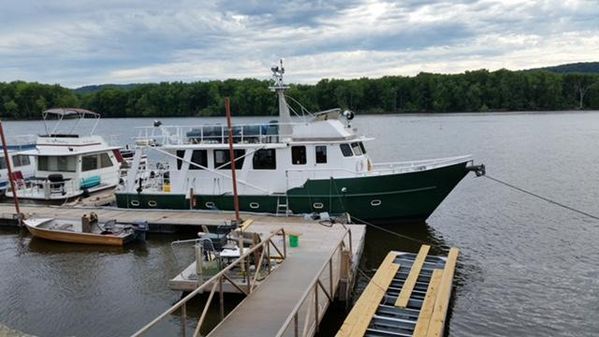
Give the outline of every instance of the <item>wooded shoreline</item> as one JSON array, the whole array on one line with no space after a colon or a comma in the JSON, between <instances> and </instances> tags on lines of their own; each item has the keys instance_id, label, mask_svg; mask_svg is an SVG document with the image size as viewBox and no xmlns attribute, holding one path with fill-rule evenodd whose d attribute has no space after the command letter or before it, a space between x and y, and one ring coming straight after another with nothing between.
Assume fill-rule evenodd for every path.
<instances>
[{"instance_id":1,"label":"wooded shoreline","mask_svg":"<svg viewBox=\"0 0 599 337\"><path fill-rule=\"evenodd\" d=\"M324 79L313 85L292 84L287 94L313 112L337 107L353 110L362 114L408 113L485 112L588 110L599 109L599 74L560 74L543 71L511 71L503 69L496 71L479 70L456 74L443 74L421 73L413 77L389 76L374 79L366 78L345 80L341 79ZM4 83L0 82L0 118L15 120L39 119L42 110L55 107L81 107L101 113L105 117L169 117L224 116L223 98L229 95L233 114L237 116L275 116L277 111L276 97L269 89L270 81L253 79L231 79L223 81L185 82L167 82L144 84L114 85L69 89L61 86L19 81ZM291 106L299 113L301 108L290 99Z\"/></svg>"}]
</instances>

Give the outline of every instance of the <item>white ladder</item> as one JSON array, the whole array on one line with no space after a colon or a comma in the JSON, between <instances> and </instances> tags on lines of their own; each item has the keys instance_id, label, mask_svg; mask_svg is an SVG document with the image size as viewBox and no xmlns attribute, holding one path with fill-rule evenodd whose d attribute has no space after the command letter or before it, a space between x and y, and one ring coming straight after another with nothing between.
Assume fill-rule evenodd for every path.
<instances>
[{"instance_id":1,"label":"white ladder","mask_svg":"<svg viewBox=\"0 0 599 337\"><path fill-rule=\"evenodd\" d=\"M281 213L288 217L289 211L288 198L287 194L283 194L285 195L278 195L277 198L277 203L276 214L278 217ZM283 201L285 202L281 203L281 199L285 200Z\"/></svg>"}]
</instances>

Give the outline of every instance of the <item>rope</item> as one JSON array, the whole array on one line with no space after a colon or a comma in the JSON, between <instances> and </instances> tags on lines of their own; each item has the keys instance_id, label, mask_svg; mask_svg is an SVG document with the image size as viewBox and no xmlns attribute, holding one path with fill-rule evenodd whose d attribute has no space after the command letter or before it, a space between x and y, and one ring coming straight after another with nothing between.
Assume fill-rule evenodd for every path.
<instances>
[{"instance_id":1,"label":"rope","mask_svg":"<svg viewBox=\"0 0 599 337\"><path fill-rule=\"evenodd\" d=\"M579 214L583 215L596 220L599 220L599 217L594 215L561 203L542 196L532 192L516 186L501 180L490 176L489 175L485 175L486 178L508 187L547 202L566 209Z\"/></svg>"},{"instance_id":2,"label":"rope","mask_svg":"<svg viewBox=\"0 0 599 337\"><path fill-rule=\"evenodd\" d=\"M402 238L407 239L420 244L431 244L426 241L418 239L395 232L380 226L375 225L366 221L350 215L352 219L358 221L358 223L360 223L374 228L385 232L392 235Z\"/></svg>"}]
</instances>

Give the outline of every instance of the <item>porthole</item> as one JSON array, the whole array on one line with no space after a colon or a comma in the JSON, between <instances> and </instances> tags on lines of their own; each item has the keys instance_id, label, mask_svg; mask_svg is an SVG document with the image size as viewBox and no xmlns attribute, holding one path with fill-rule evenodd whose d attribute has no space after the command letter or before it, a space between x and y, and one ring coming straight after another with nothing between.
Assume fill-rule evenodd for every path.
<instances>
[{"instance_id":1,"label":"porthole","mask_svg":"<svg viewBox=\"0 0 599 337\"><path fill-rule=\"evenodd\" d=\"M381 203L381 200L375 199L370 202L371 206L376 206L374 207L381 205L382 201Z\"/></svg>"},{"instance_id":2,"label":"porthole","mask_svg":"<svg viewBox=\"0 0 599 337\"><path fill-rule=\"evenodd\" d=\"M138 207L140 204L141 203L137 200L131 200L130 202L131 206Z\"/></svg>"},{"instance_id":3,"label":"porthole","mask_svg":"<svg viewBox=\"0 0 599 337\"><path fill-rule=\"evenodd\" d=\"M258 209L260 207L259 203L255 202L252 202L249 204L250 208L254 209Z\"/></svg>"},{"instance_id":4,"label":"porthole","mask_svg":"<svg viewBox=\"0 0 599 337\"><path fill-rule=\"evenodd\" d=\"M151 207L155 207L157 206L157 202L153 200L149 200L151 201L148 201L148 206Z\"/></svg>"},{"instance_id":5,"label":"porthole","mask_svg":"<svg viewBox=\"0 0 599 337\"><path fill-rule=\"evenodd\" d=\"M318 203L313 203L313 208L316 209L322 209L324 207L323 203L317 202Z\"/></svg>"},{"instance_id":6,"label":"porthole","mask_svg":"<svg viewBox=\"0 0 599 337\"><path fill-rule=\"evenodd\" d=\"M205 203L205 207L209 209L214 209L215 207L215 203L210 201Z\"/></svg>"}]
</instances>

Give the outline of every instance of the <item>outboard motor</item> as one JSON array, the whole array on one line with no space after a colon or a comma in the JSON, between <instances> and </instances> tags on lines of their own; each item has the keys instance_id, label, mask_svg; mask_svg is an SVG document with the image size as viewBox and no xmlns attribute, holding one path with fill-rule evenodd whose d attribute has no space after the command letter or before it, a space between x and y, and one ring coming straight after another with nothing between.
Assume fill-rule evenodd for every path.
<instances>
[{"instance_id":1,"label":"outboard motor","mask_svg":"<svg viewBox=\"0 0 599 337\"><path fill-rule=\"evenodd\" d=\"M136 239L140 241L145 241L146 239L146 234L149 230L149 225L147 221L137 221L139 222L135 222L132 224L132 228L135 234Z\"/></svg>"}]
</instances>

